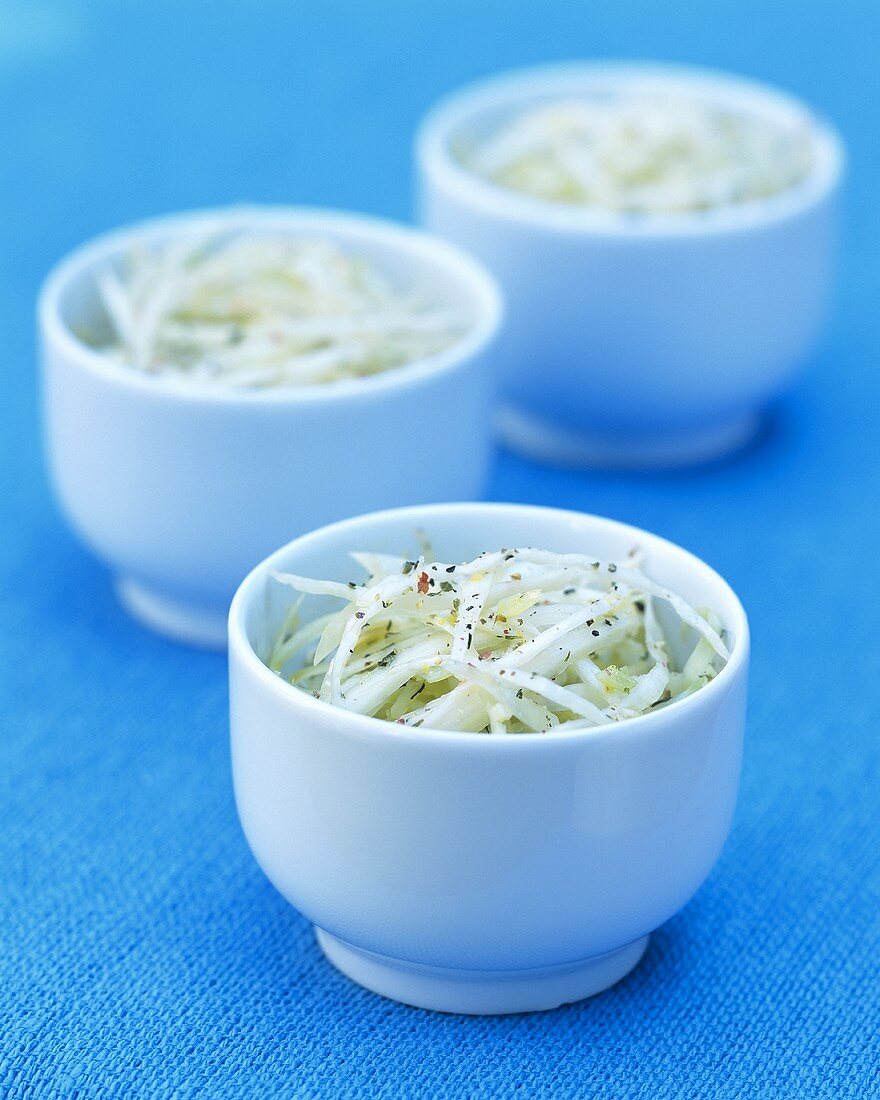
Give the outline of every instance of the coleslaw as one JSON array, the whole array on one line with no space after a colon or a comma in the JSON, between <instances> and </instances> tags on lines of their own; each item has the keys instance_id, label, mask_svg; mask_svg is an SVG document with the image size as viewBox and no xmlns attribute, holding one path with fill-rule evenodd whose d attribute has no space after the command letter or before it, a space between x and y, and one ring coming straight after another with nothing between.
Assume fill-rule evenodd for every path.
<instances>
[{"instance_id":1,"label":"coleslaw","mask_svg":"<svg viewBox=\"0 0 880 1100\"><path fill-rule=\"evenodd\" d=\"M157 247L131 249L119 270L109 266L98 274L97 287L109 332L83 335L116 361L146 374L168 376L199 384L244 388L311 385L364 377L408 364L441 352L464 334L468 325L460 310L429 300L415 291L397 289L368 258L352 254L330 239L289 237L236 230L188 235Z\"/></svg>"},{"instance_id":2,"label":"coleslaw","mask_svg":"<svg viewBox=\"0 0 880 1100\"><path fill-rule=\"evenodd\" d=\"M809 173L813 156L811 134L805 124L786 124L682 95L651 94L635 91L605 98L574 98L551 101L516 114L483 141L459 150L459 160L473 172L503 187L549 201L595 207L620 213L665 214L698 211L770 197L795 185Z\"/></svg>"},{"instance_id":3,"label":"coleslaw","mask_svg":"<svg viewBox=\"0 0 880 1100\"><path fill-rule=\"evenodd\" d=\"M622 563L528 548L484 552L470 561L455 564L430 560L430 552L413 561L383 554L357 553L350 555L368 574L364 582L321 580L275 571L272 582L297 592L266 664L287 682L337 707L412 727L492 734L518 734L589 728L633 718L686 697L712 680L729 656L722 622L711 609L697 609L643 573L637 552ZM341 609L301 622L302 602L309 595L343 600Z\"/></svg>"}]
</instances>

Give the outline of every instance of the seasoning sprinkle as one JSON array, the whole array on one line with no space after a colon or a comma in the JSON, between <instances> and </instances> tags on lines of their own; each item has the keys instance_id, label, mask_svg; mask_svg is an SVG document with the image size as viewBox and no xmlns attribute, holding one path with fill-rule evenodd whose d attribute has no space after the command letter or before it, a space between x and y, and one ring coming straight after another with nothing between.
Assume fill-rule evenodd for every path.
<instances>
[{"instance_id":1,"label":"seasoning sprinkle","mask_svg":"<svg viewBox=\"0 0 880 1100\"><path fill-rule=\"evenodd\" d=\"M335 706L416 727L514 733L605 724L648 711L698 689L716 674L727 654L716 616L691 609L683 600L651 582L636 566L620 566L613 582L606 569L591 571L589 559L529 549L515 552L517 581L512 580L502 553L486 554L457 567L474 588L462 602L451 581L432 581L432 574L450 566L427 562L405 572L406 560L385 555L357 555L373 572L355 594L349 586L276 573L276 578L296 590L341 598L344 608L302 628L290 614L266 663L286 679ZM677 616L693 651L679 671L669 655L663 624L646 612L658 598ZM370 621L367 607L387 610L381 622Z\"/></svg>"}]
</instances>

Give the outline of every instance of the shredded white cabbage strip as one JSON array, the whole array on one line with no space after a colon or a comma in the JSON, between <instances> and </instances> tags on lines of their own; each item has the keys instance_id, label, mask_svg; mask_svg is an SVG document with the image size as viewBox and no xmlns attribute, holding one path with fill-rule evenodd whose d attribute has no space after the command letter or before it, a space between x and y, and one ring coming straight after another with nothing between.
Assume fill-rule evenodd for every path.
<instances>
[{"instance_id":1,"label":"shredded white cabbage strip","mask_svg":"<svg viewBox=\"0 0 880 1100\"><path fill-rule=\"evenodd\" d=\"M398 291L367 258L351 254L331 240L216 229L159 246L134 248L125 256L121 270L106 267L95 280L108 331L83 334L84 338L117 361L147 374L167 375L197 383L249 388L316 384L371 375L437 354L461 337L469 326L461 310L425 298L414 290Z\"/></svg>"},{"instance_id":2,"label":"shredded white cabbage strip","mask_svg":"<svg viewBox=\"0 0 880 1100\"><path fill-rule=\"evenodd\" d=\"M473 560L457 564L368 553L350 555L369 574L363 583L316 580L290 573L272 572L272 580L299 593L265 663L293 685L339 707L412 727L492 734L519 734L595 727L636 717L693 693L714 677L729 657L721 621L712 610L692 608L682 597L646 577L632 556L621 564L587 556L526 548L483 553ZM344 600L344 608L300 625L299 602L310 595ZM680 668L675 667L664 621L675 623L688 654Z\"/></svg>"},{"instance_id":3,"label":"shredded white cabbage strip","mask_svg":"<svg viewBox=\"0 0 880 1100\"><path fill-rule=\"evenodd\" d=\"M502 186L546 200L640 214L698 211L758 200L782 192L808 175L814 158L812 133L806 123L784 123L694 97L634 90L604 97L560 99L518 113L482 142L457 149L460 161L475 173Z\"/></svg>"}]
</instances>

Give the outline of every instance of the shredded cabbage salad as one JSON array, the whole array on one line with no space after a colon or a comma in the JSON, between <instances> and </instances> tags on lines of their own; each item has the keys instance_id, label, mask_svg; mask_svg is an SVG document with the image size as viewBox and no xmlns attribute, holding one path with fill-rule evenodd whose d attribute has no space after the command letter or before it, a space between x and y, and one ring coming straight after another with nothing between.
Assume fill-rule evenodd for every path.
<instances>
[{"instance_id":1,"label":"shredded cabbage salad","mask_svg":"<svg viewBox=\"0 0 880 1100\"><path fill-rule=\"evenodd\" d=\"M484 553L459 565L429 560L430 549L416 561L371 552L350 555L369 575L362 583L319 580L275 571L273 581L298 592L266 663L285 680L331 704L359 713L414 727L492 734L534 733L588 728L632 718L690 695L713 678L729 657L720 620L710 609L694 610L679 596L649 579L640 569L637 553L621 564L529 548ZM342 599L343 609L300 623L300 607L305 594ZM671 621L685 643L686 660L677 666L666 630Z\"/></svg>"},{"instance_id":2,"label":"shredded cabbage salad","mask_svg":"<svg viewBox=\"0 0 880 1100\"><path fill-rule=\"evenodd\" d=\"M182 237L160 247L133 249L125 258L121 274L108 267L97 278L97 289L111 330L103 350L119 362L146 373L235 387L268 387L322 383L371 375L419 360L443 350L461 336L467 327L460 311L425 301L415 293L397 291L372 263L325 239L302 239L241 230Z\"/></svg>"},{"instance_id":3,"label":"shredded cabbage salad","mask_svg":"<svg viewBox=\"0 0 880 1100\"><path fill-rule=\"evenodd\" d=\"M546 200L638 214L690 212L752 201L782 192L803 179L811 169L813 144L807 125L787 125L692 98L632 93L606 98L557 100L520 113L474 149L460 151L462 161L474 172L500 185Z\"/></svg>"}]
</instances>

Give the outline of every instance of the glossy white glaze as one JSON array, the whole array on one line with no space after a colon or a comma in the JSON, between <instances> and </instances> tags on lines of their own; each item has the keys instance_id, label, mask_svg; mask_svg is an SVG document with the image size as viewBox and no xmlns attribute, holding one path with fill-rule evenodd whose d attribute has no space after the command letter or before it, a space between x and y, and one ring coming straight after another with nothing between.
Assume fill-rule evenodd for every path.
<instances>
[{"instance_id":1,"label":"glossy white glaze","mask_svg":"<svg viewBox=\"0 0 880 1100\"><path fill-rule=\"evenodd\" d=\"M75 531L116 574L121 601L142 621L177 638L201 645L225 645L228 602L245 573L278 544L324 523L374 507L475 496L481 492L487 462L492 373L488 352L500 322L500 300L492 278L454 247L422 233L371 218L309 209L244 207L157 219L104 237L72 253L47 279L38 308L43 350L45 432L55 492ZM426 295L460 307L473 324L469 332L446 351L417 363L365 379L305 387L247 391L204 387L174 379L146 376L112 361L77 338L75 329L97 315L94 272L123 255L132 245L201 230L209 223L329 237L373 261L393 279L423 288ZM468 445L453 447L453 428Z\"/></svg>"},{"instance_id":2,"label":"glossy white glaze","mask_svg":"<svg viewBox=\"0 0 880 1100\"><path fill-rule=\"evenodd\" d=\"M518 505L462 504L392 510L333 525L288 544L251 573L236 594L229 619L232 758L237 803L244 831L259 863L280 892L326 934L321 941L340 968L371 988L410 1003L453 1011L524 1011L591 994L620 978L641 956L644 938L688 901L712 869L727 835L737 794L744 722L749 645L747 621L737 597L715 572L685 551L643 531L594 516ZM490 547L530 545L615 559L638 544L646 552L645 570L695 604L714 607L730 634L732 657L716 679L689 698L620 725L583 732L497 737L403 728L331 707L284 683L260 662L280 624L290 594L267 580L271 567L345 580L352 576L349 549L409 554L418 528L425 529L441 559L462 560ZM304 615L323 606L310 596Z\"/></svg>"}]
</instances>

